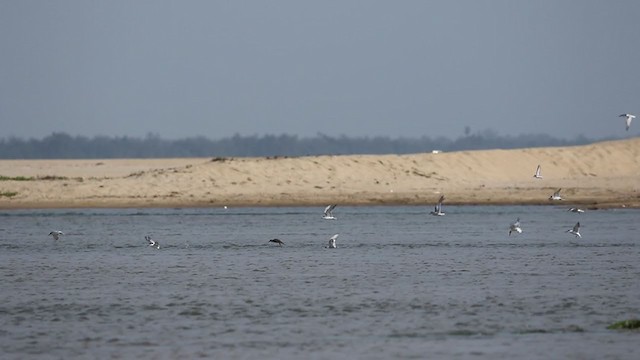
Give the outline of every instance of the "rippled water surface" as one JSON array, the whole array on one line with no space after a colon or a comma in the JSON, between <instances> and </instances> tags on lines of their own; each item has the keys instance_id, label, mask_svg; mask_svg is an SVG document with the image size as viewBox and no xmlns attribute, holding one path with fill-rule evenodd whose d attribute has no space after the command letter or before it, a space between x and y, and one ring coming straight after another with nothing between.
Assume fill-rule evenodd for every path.
<instances>
[{"instance_id":1,"label":"rippled water surface","mask_svg":"<svg viewBox=\"0 0 640 360\"><path fill-rule=\"evenodd\" d=\"M637 210L588 211L579 215L558 207L445 207L445 217L432 217L424 207L339 207L333 212L338 220L322 220L320 208L299 208L52 210L0 211L0 356L4 359L33 358L274 358L281 359L370 358L640 358L640 333L606 330L611 322L640 317L640 254ZM508 237L508 225L520 216L524 233ZM582 240L564 232L580 220ZM161 243L160 251L147 246L143 236L149 234ZM325 249L329 236L338 233L337 249ZM55 242L47 233L60 229L66 234ZM284 240L285 247L267 242L274 237Z\"/></svg>"}]
</instances>

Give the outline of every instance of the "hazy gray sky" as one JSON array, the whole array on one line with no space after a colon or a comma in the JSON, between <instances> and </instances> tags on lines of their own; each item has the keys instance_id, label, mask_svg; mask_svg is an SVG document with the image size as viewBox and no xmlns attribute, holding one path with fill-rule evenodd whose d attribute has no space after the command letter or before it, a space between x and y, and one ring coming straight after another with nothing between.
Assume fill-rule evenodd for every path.
<instances>
[{"instance_id":1,"label":"hazy gray sky","mask_svg":"<svg viewBox=\"0 0 640 360\"><path fill-rule=\"evenodd\" d=\"M149 132L171 139L201 135L214 139L233 135L292 134L312 136L319 132L330 135L459 136L467 125L474 131L492 127L501 134L552 133L558 137L626 135L620 113L640 113L640 1L574 1L552 0L520 1L344 1L157 1L28 1L0 0L0 136L40 137L59 131L75 135L116 135L143 136ZM640 134L640 121L634 123L629 134Z\"/></svg>"}]
</instances>

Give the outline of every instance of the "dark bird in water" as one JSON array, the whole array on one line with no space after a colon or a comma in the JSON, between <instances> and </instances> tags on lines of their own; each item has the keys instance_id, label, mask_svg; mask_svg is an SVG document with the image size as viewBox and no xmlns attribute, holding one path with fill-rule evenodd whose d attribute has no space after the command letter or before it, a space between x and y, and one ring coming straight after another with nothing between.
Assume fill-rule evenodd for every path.
<instances>
[{"instance_id":1,"label":"dark bird in water","mask_svg":"<svg viewBox=\"0 0 640 360\"><path fill-rule=\"evenodd\" d=\"M272 239L268 241L271 242L272 242L277 244L281 246L285 244L284 243L282 240L278 239Z\"/></svg>"},{"instance_id":2,"label":"dark bird in water","mask_svg":"<svg viewBox=\"0 0 640 360\"><path fill-rule=\"evenodd\" d=\"M276 238L274 239L269 240L269 242L272 242L278 244L280 246L284 245L284 242L279 239Z\"/></svg>"}]
</instances>

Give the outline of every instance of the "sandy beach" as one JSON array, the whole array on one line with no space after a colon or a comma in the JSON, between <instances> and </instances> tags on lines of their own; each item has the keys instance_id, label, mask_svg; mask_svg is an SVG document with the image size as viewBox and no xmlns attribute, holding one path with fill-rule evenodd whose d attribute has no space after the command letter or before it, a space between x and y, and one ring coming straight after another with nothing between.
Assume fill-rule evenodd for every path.
<instances>
[{"instance_id":1,"label":"sandy beach","mask_svg":"<svg viewBox=\"0 0 640 360\"><path fill-rule=\"evenodd\" d=\"M573 147L558 147L505 150L467 151L434 154L321 156L298 157L242 158L115 159L94 160L0 160L0 208L137 207L264 206L292 206L337 204L346 205L402 204L431 206L441 194L445 194L447 204L550 204L549 196L559 188L565 205L578 204L587 208L625 207L640 207L640 138ZM535 179L533 175L538 164L542 166L542 179Z\"/></svg>"}]
</instances>

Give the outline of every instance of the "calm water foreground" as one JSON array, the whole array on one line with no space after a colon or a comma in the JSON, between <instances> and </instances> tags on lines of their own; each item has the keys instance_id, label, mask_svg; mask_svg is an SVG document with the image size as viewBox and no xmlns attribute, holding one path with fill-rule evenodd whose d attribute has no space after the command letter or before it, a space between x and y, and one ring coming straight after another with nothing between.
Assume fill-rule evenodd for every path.
<instances>
[{"instance_id":1,"label":"calm water foreground","mask_svg":"<svg viewBox=\"0 0 640 360\"><path fill-rule=\"evenodd\" d=\"M589 211L578 215L560 207L450 206L445 217L431 217L425 207L338 207L334 212L337 220L322 220L320 208L140 209L25 210L0 212L0 359L138 358L311 359L346 358L386 359L395 358L568 358L575 359L640 358L640 332L607 330L607 324L640 316L640 213L636 210ZM508 226L520 216L524 233L508 237ZM580 220L582 240L564 232ZM161 243L160 251L147 246L143 236L149 234ZM338 233L337 249L325 249L329 236ZM54 229L66 232L57 242L46 235ZM283 248L267 242L274 236L286 242Z\"/></svg>"}]
</instances>

